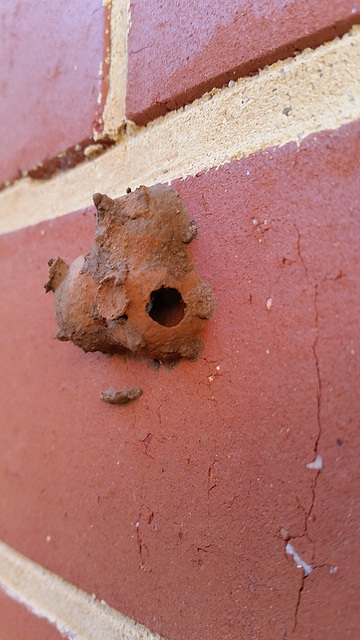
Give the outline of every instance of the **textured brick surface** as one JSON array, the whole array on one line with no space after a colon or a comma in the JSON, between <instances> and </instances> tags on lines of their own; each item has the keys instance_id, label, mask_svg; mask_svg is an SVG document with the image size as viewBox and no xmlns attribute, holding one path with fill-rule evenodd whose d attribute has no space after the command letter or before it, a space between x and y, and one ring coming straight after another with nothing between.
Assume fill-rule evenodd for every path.
<instances>
[{"instance_id":1,"label":"textured brick surface","mask_svg":"<svg viewBox=\"0 0 360 640\"><path fill-rule=\"evenodd\" d=\"M128 91L127 96L127 117L139 124L144 124L154 118L189 102L215 87L219 87L239 77L254 73L266 65L293 54L295 50L318 46L322 43L346 32L351 25L360 21L360 0L322 0L315 3L308 0L261 0L251 3L244 0L234 0L191 2L187 0L165 3L161 0L131 0L131 27L129 35Z\"/></svg>"},{"instance_id":2,"label":"textured brick surface","mask_svg":"<svg viewBox=\"0 0 360 640\"><path fill-rule=\"evenodd\" d=\"M3 640L61 640L64 636L52 625L44 619L39 618L26 609L23 605L15 601L0 590L0 639Z\"/></svg>"},{"instance_id":3,"label":"textured brick surface","mask_svg":"<svg viewBox=\"0 0 360 640\"><path fill-rule=\"evenodd\" d=\"M287 638L294 628L298 638L356 637L358 620L354 595L359 583L359 550L355 540L360 516L358 464L360 403L358 389L360 348L358 326L360 292L359 213L360 189L359 170L360 124L352 124L333 133L322 133L305 140L299 148L292 143L174 184L201 229L192 249L201 275L212 283L218 307L205 333L205 354L196 364L185 362L170 370L149 368L145 362L126 362L98 354L86 354L71 344L51 340L56 330L52 298L41 289L47 277L47 259L58 254L69 261L92 246L93 218L90 210L0 237L2 310L1 323L0 538L155 631L173 639ZM126 408L104 405L98 395L107 387L141 385L144 396ZM313 570L302 584L302 571L285 552L287 538ZM315 459L316 447L324 462L320 473L305 466Z\"/></svg>"},{"instance_id":4,"label":"textured brick surface","mask_svg":"<svg viewBox=\"0 0 360 640\"><path fill-rule=\"evenodd\" d=\"M101 0L67 0L53 4L23 0L16 2L5 0L0 9L0 20L2 39L0 50L0 183L18 176L22 172L93 136L93 128L98 128L102 106L106 91L104 77L99 75L100 65L104 59L106 44L105 28L108 24L108 9L103 8ZM102 91L101 105L97 100ZM106 64L104 70L106 79Z\"/></svg>"}]
</instances>

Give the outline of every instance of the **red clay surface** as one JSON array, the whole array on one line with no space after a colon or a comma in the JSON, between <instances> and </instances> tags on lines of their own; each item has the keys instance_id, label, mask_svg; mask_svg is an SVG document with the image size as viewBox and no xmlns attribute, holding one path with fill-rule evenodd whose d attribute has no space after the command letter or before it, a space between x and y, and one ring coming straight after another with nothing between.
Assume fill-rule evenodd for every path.
<instances>
[{"instance_id":1,"label":"red clay surface","mask_svg":"<svg viewBox=\"0 0 360 640\"><path fill-rule=\"evenodd\" d=\"M22 605L6 595L4 592L0 590L0 636L1 640L60 640L65 637L52 625L47 620L36 617Z\"/></svg>"},{"instance_id":2,"label":"red clay surface","mask_svg":"<svg viewBox=\"0 0 360 640\"><path fill-rule=\"evenodd\" d=\"M103 8L101 0L67 0L53 3L5 2L0 7L0 22L2 37L0 52L0 135L1 142L0 161L0 184L19 175L37 164L91 137L101 118L102 108L97 102L100 90L105 98L107 77L106 64L104 68L105 82L99 74L100 64L104 58L108 9Z\"/></svg>"},{"instance_id":3,"label":"red clay surface","mask_svg":"<svg viewBox=\"0 0 360 640\"><path fill-rule=\"evenodd\" d=\"M359 546L356 539L360 520L359 489L360 400L359 396L360 232L360 123L322 134L306 139L299 147L289 144L173 184L201 228L191 247L201 276L213 284L217 311L206 327L204 356L195 364L183 360L176 368L155 370L144 363L86 353L72 344L51 340L57 329L52 297L43 293L48 258L58 254L70 261L93 245L93 209L0 237L2 310L1 323L0 537L17 549L138 621L174 640L207 640L356 638L358 633ZM140 385L144 394L133 404L122 408L102 403L98 396L104 389ZM288 539L298 554L314 569L306 578L285 549ZM318 453L324 459L321 472L307 468Z\"/></svg>"},{"instance_id":4,"label":"red clay surface","mask_svg":"<svg viewBox=\"0 0 360 640\"><path fill-rule=\"evenodd\" d=\"M144 124L168 111L181 107L215 87L221 87L230 81L256 72L260 68L291 55L297 50L313 47L344 33L354 24L360 22L360 0L322 0L315 2L308 0L260 0L251 3L246 0L234 0L190 2L186 0L168 3L161 0L131 0L131 25L128 44L129 57L128 64L127 117L139 124Z\"/></svg>"}]
</instances>

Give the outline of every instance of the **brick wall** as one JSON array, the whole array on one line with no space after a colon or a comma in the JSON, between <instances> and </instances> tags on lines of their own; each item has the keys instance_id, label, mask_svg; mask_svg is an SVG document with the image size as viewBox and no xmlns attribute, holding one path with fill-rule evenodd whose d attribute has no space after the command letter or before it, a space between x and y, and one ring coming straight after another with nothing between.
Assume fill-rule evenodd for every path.
<instances>
[{"instance_id":1,"label":"brick wall","mask_svg":"<svg viewBox=\"0 0 360 640\"><path fill-rule=\"evenodd\" d=\"M360 176L360 5L358 1L211 2L113 1L64 2L55 8L22 0L0 8L4 39L1 51L0 248L1 309L0 314L0 640L86 639L251 640L356 638L359 634L359 438ZM204 352L196 362L182 360L174 367L153 367L148 361L84 352L70 342L53 340L57 327L52 294L44 295L48 259L60 255L69 263L92 248L94 233L93 192L122 197L128 188L161 183L174 187L200 228L190 250L202 278L211 283L217 307L203 334ZM112 406L99 400L102 390L140 385L143 396L128 406Z\"/></svg>"}]
</instances>

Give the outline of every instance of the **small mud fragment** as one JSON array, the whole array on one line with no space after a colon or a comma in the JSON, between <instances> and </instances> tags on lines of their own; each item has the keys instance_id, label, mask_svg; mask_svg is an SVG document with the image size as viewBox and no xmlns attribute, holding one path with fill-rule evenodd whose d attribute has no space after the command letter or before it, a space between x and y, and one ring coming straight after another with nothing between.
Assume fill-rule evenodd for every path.
<instances>
[{"instance_id":1,"label":"small mud fragment","mask_svg":"<svg viewBox=\"0 0 360 640\"><path fill-rule=\"evenodd\" d=\"M98 193L93 198L97 210L94 248L87 254L79 257L69 267L59 256L49 261L49 279L45 286L46 291L55 291L55 311L59 329L56 337L61 340L70 340L85 351L121 354L125 356L148 358L169 363L185 358L196 361L203 349L201 334L214 311L214 298L210 284L201 279L191 258L189 245L197 233L197 224L190 217L186 207L175 191L166 185L155 185L149 188L143 186L115 200Z\"/></svg>"},{"instance_id":2,"label":"small mud fragment","mask_svg":"<svg viewBox=\"0 0 360 640\"><path fill-rule=\"evenodd\" d=\"M142 388L135 386L128 388L125 387L120 390L107 389L100 394L100 398L104 401L111 404L120 405L124 406L129 404L139 398L142 394Z\"/></svg>"}]
</instances>

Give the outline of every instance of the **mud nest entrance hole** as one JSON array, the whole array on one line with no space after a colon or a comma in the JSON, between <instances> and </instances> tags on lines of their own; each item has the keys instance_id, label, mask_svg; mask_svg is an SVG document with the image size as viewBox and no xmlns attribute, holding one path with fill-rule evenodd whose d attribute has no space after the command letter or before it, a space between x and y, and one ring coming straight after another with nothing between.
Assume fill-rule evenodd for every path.
<instances>
[{"instance_id":1,"label":"mud nest entrance hole","mask_svg":"<svg viewBox=\"0 0 360 640\"><path fill-rule=\"evenodd\" d=\"M146 308L147 313L154 321L163 326L168 327L172 327L178 325L184 317L185 313L186 305L183 300L181 295L177 289L172 288L163 287L152 292L150 296L150 300Z\"/></svg>"}]
</instances>

